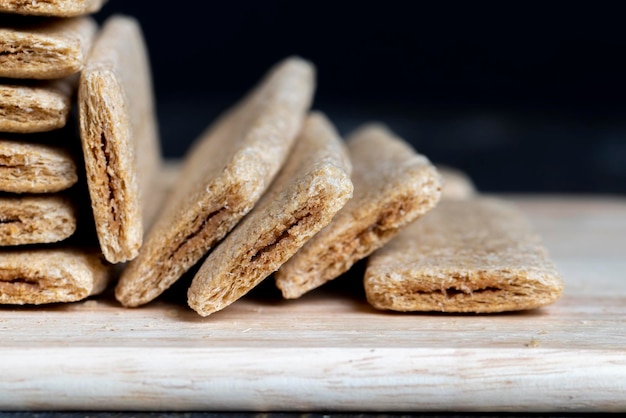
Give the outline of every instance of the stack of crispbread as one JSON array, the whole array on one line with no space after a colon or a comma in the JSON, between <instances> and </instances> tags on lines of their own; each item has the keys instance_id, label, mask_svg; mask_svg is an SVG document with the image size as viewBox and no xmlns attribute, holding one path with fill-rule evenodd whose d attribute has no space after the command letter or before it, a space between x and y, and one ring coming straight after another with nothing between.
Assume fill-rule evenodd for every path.
<instances>
[{"instance_id":1,"label":"stack of crispbread","mask_svg":"<svg viewBox=\"0 0 626 418\"><path fill-rule=\"evenodd\" d=\"M158 169L160 158L152 100L150 74L141 32L135 19L115 16L111 18L100 28L89 14L98 11L106 0L61 0L41 2L0 0L0 167L0 303L29 304L75 301L103 291L109 282L110 264L125 261L136 256L142 241L144 225L149 223L157 204L148 204L144 191ZM100 248L93 234L94 219ZM78 97L77 113L72 111Z\"/></svg>"}]
</instances>

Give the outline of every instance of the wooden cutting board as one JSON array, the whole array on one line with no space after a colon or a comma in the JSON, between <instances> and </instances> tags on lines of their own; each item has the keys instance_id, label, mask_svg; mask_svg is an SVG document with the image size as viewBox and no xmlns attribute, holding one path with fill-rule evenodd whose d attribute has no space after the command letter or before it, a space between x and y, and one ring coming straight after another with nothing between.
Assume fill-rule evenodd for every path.
<instances>
[{"instance_id":1,"label":"wooden cutting board","mask_svg":"<svg viewBox=\"0 0 626 418\"><path fill-rule=\"evenodd\" d=\"M428 410L535 411L569 410L592 411L626 411L626 198L516 197L516 201L537 227L564 277L566 288L563 298L555 305L531 312L491 315L401 314L376 312L365 303L357 271L341 281L294 301L281 301L268 281L263 288L221 312L203 320L172 295L142 309L121 309L110 295L80 303L34 308L0 307L0 410L14 409L201 410L283 410L424 411Z\"/></svg>"}]
</instances>

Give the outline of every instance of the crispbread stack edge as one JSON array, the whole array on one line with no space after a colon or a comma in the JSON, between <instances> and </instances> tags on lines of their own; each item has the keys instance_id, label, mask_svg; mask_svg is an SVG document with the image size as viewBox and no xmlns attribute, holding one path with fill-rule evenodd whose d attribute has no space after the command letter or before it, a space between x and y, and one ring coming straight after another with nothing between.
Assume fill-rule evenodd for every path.
<instances>
[{"instance_id":1,"label":"crispbread stack edge","mask_svg":"<svg viewBox=\"0 0 626 418\"><path fill-rule=\"evenodd\" d=\"M0 304L43 304L61 302L73 302L101 292L105 289L110 279L110 270L98 252L88 252L83 249L20 249L0 251Z\"/></svg>"}]
</instances>

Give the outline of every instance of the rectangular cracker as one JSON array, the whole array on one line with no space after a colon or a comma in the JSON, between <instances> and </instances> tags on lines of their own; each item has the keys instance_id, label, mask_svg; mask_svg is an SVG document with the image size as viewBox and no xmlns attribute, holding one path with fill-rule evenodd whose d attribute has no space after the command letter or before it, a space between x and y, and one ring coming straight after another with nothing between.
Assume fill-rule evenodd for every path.
<instances>
[{"instance_id":1,"label":"rectangular cracker","mask_svg":"<svg viewBox=\"0 0 626 418\"><path fill-rule=\"evenodd\" d=\"M138 306L156 298L196 263L248 213L274 178L287 156L311 102L314 88L314 70L311 64L298 58L290 58L276 65L254 90L238 104L218 119L198 140L188 152L174 189L168 198L167 205L150 231L138 257L130 263L123 273L116 289L116 297L124 306Z\"/></svg>"},{"instance_id":2,"label":"rectangular cracker","mask_svg":"<svg viewBox=\"0 0 626 418\"><path fill-rule=\"evenodd\" d=\"M328 120L318 112L308 117L298 138L295 147L284 168L261 201L207 258L194 278L188 292L188 305L203 317L220 310L243 296L284 263L308 240L330 222L332 218L352 196L353 186L349 178L350 163L342 141Z\"/></svg>"},{"instance_id":3,"label":"rectangular cracker","mask_svg":"<svg viewBox=\"0 0 626 418\"><path fill-rule=\"evenodd\" d=\"M71 110L71 100L75 84L75 78L71 76L64 79L51 81L33 82L7 83L6 79L0 86L0 132L25 133L43 132L61 128L66 124Z\"/></svg>"},{"instance_id":4,"label":"rectangular cracker","mask_svg":"<svg viewBox=\"0 0 626 418\"><path fill-rule=\"evenodd\" d=\"M70 200L65 197L57 195L33 195L18 197L10 195L0 195L0 246L7 246L50 243L61 241L69 237L75 232L77 220L75 207Z\"/></svg>"},{"instance_id":5,"label":"rectangular cracker","mask_svg":"<svg viewBox=\"0 0 626 418\"><path fill-rule=\"evenodd\" d=\"M75 73L82 69L91 46L97 27L95 21L88 16L79 18L47 20L32 24L17 23L0 28L0 77L46 79L62 78Z\"/></svg>"},{"instance_id":6,"label":"rectangular cracker","mask_svg":"<svg viewBox=\"0 0 626 418\"><path fill-rule=\"evenodd\" d=\"M80 78L79 89L79 123L88 184L100 246L105 257L111 263L125 262L136 257L142 244L145 225L149 224L160 205L160 201L147 204L153 182L156 178L161 162L159 142L154 107L149 63L139 24L135 19L121 16L113 16L106 21L95 43L91 54Z\"/></svg>"},{"instance_id":7,"label":"rectangular cracker","mask_svg":"<svg viewBox=\"0 0 626 418\"><path fill-rule=\"evenodd\" d=\"M468 199L474 197L477 193L476 189L474 184L468 175L460 170L448 166L436 165L436 167L442 178L442 200L459 200Z\"/></svg>"},{"instance_id":8,"label":"rectangular cracker","mask_svg":"<svg viewBox=\"0 0 626 418\"><path fill-rule=\"evenodd\" d=\"M60 17L70 17L83 15L98 12L106 0L0 0L0 12L27 15L49 16Z\"/></svg>"},{"instance_id":9,"label":"rectangular cracker","mask_svg":"<svg viewBox=\"0 0 626 418\"><path fill-rule=\"evenodd\" d=\"M477 198L465 201L442 201L436 209L401 233L398 237L370 257L365 274L364 283L367 299L375 308L402 311L430 311L487 313L539 308L557 300L562 293L563 284L546 251L524 217L515 207L502 201L488 198Z\"/></svg>"},{"instance_id":10,"label":"rectangular cracker","mask_svg":"<svg viewBox=\"0 0 626 418\"><path fill-rule=\"evenodd\" d=\"M0 254L0 304L43 304L59 302L70 302L77 301L102 292L106 287L110 278L110 268L103 260L99 253L75 249L21 249L19 250L3 250Z\"/></svg>"},{"instance_id":11,"label":"rectangular cracker","mask_svg":"<svg viewBox=\"0 0 626 418\"><path fill-rule=\"evenodd\" d=\"M21 141L17 138L4 135L0 137L0 191L15 193L49 193L64 190L75 184L78 180L77 167L71 154L67 149L41 143L29 143Z\"/></svg>"},{"instance_id":12,"label":"rectangular cracker","mask_svg":"<svg viewBox=\"0 0 626 418\"><path fill-rule=\"evenodd\" d=\"M292 258L283 265L275 275L276 283L285 298L296 298L346 272L353 264L387 243L403 227L421 216L434 207L440 198L441 190L440 178L436 170L426 157L415 152L408 143L397 137L383 125L370 124L361 128L348 139L348 147L354 170L352 177L355 189L353 198L337 215L330 224L310 241Z\"/></svg>"}]
</instances>

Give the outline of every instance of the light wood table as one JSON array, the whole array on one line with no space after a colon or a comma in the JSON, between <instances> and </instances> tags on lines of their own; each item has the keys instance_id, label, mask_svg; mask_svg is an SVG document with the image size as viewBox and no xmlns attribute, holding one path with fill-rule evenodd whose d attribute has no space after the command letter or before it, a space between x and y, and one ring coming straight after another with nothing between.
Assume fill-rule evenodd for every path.
<instances>
[{"instance_id":1,"label":"light wood table","mask_svg":"<svg viewBox=\"0 0 626 418\"><path fill-rule=\"evenodd\" d=\"M418 411L436 410L529 411L580 410L626 411L626 198L508 197L518 203L542 235L565 280L566 290L562 300L549 307L531 312L491 315L403 314L376 312L365 303L358 280L344 279L355 288L333 285L292 302L256 293L203 320L176 300L160 301L140 309L124 310L110 296L73 304L32 308L0 307L0 410L14 409L271 410L299 410Z\"/></svg>"}]
</instances>

